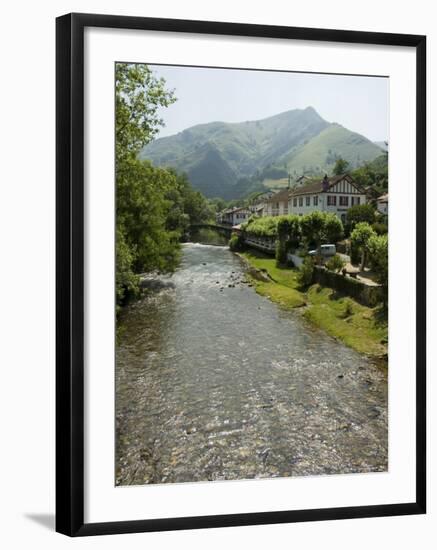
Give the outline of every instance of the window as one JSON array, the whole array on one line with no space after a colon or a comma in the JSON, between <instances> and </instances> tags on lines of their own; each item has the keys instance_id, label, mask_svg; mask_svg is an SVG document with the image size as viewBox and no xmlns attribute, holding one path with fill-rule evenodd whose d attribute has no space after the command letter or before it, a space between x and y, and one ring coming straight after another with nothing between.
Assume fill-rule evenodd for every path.
<instances>
[{"instance_id":1,"label":"window","mask_svg":"<svg viewBox=\"0 0 437 550\"><path fill-rule=\"evenodd\" d=\"M355 198L353 197L351 197L351 206L354 206L355 202Z\"/></svg>"},{"instance_id":2,"label":"window","mask_svg":"<svg viewBox=\"0 0 437 550\"><path fill-rule=\"evenodd\" d=\"M293 206L296 207L297 205L297 198L294 198L293 201Z\"/></svg>"},{"instance_id":3,"label":"window","mask_svg":"<svg viewBox=\"0 0 437 550\"><path fill-rule=\"evenodd\" d=\"M299 206L303 206L303 197L299 197Z\"/></svg>"},{"instance_id":4,"label":"window","mask_svg":"<svg viewBox=\"0 0 437 550\"><path fill-rule=\"evenodd\" d=\"M356 204L359 205L360 205L360 197L356 197Z\"/></svg>"},{"instance_id":5,"label":"window","mask_svg":"<svg viewBox=\"0 0 437 550\"><path fill-rule=\"evenodd\" d=\"M310 206L310 198L308 195L306 198L306 206Z\"/></svg>"},{"instance_id":6,"label":"window","mask_svg":"<svg viewBox=\"0 0 437 550\"><path fill-rule=\"evenodd\" d=\"M347 207L349 203L349 197L347 196L340 196L339 199L339 205L341 206L345 206Z\"/></svg>"},{"instance_id":7,"label":"window","mask_svg":"<svg viewBox=\"0 0 437 550\"><path fill-rule=\"evenodd\" d=\"M317 206L318 204L318 196L314 196L313 199L313 206Z\"/></svg>"},{"instance_id":8,"label":"window","mask_svg":"<svg viewBox=\"0 0 437 550\"><path fill-rule=\"evenodd\" d=\"M337 202L337 197L334 195L328 195L327 202L328 206L336 206Z\"/></svg>"}]
</instances>

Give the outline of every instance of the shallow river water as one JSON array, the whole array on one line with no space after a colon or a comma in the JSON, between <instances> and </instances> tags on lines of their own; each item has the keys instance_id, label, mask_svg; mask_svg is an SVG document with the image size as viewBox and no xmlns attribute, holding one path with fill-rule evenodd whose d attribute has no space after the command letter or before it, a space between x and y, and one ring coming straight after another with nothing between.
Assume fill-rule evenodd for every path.
<instances>
[{"instance_id":1,"label":"shallow river water","mask_svg":"<svg viewBox=\"0 0 437 550\"><path fill-rule=\"evenodd\" d=\"M245 273L240 260L225 247L189 243L184 245L182 263L174 275L161 277L149 282L152 289L145 298L127 307L122 318L124 328L116 358L116 485L123 485L383 471L387 470L387 372L307 323L298 311L285 312L242 282Z\"/></svg>"}]
</instances>

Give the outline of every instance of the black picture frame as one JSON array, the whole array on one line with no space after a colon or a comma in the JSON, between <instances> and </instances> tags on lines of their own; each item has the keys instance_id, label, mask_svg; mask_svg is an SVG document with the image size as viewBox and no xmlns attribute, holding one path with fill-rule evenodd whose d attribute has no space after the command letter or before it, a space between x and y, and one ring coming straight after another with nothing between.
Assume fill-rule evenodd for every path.
<instances>
[{"instance_id":1,"label":"black picture frame","mask_svg":"<svg viewBox=\"0 0 437 550\"><path fill-rule=\"evenodd\" d=\"M426 350L426 188L426 36L244 24L73 13L56 19L56 131L57 135L56 158L56 226L57 230L56 243L56 445L56 531L71 536L78 536L249 525L417 514L426 512L426 377L425 372ZM416 50L417 71L416 78L416 156L416 224L416 327L416 500L406 503L335 508L156 519L99 523L84 523L84 43L85 27L167 31L183 33L192 33L366 44L409 47Z\"/></svg>"}]
</instances>

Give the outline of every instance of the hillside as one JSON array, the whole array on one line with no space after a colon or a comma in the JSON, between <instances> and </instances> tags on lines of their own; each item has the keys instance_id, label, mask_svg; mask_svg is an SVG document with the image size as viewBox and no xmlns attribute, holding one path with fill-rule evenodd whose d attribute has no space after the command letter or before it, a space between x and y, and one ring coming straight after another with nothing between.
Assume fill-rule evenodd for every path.
<instances>
[{"instance_id":1,"label":"hillside","mask_svg":"<svg viewBox=\"0 0 437 550\"><path fill-rule=\"evenodd\" d=\"M245 196L249 192L261 190L266 187L275 187L275 181L283 182L289 172L295 176L304 173L330 172L337 158L341 156L350 162L353 168L365 162L372 160L381 154L381 149L366 138L339 125L326 122L312 107L288 111L262 120L236 123L213 122L192 127L175 135L158 139L146 146L140 156L149 159L155 164L174 168L187 174L193 185L207 196L229 199Z\"/></svg>"},{"instance_id":2,"label":"hillside","mask_svg":"<svg viewBox=\"0 0 437 550\"><path fill-rule=\"evenodd\" d=\"M349 130L340 125L333 123L323 130L315 137L296 150L291 152L280 159L280 162L286 163L291 169L299 174L309 172L309 173L330 172L337 158L340 157L348 161L351 167L357 167L367 161L371 161L381 154L381 149L365 137Z\"/></svg>"}]
</instances>

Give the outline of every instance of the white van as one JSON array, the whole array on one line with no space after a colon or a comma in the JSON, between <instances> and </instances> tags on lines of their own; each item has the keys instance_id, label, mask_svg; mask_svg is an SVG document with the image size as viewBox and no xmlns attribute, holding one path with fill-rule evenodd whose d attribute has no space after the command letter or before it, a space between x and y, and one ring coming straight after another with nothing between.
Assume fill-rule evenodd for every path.
<instances>
[{"instance_id":1,"label":"white van","mask_svg":"<svg viewBox=\"0 0 437 550\"><path fill-rule=\"evenodd\" d=\"M321 246L321 253L322 257L330 257L335 255L336 253L336 248L335 244L324 244L322 245ZM319 253L318 252L317 250L312 250L308 252L310 256L315 256Z\"/></svg>"}]
</instances>

